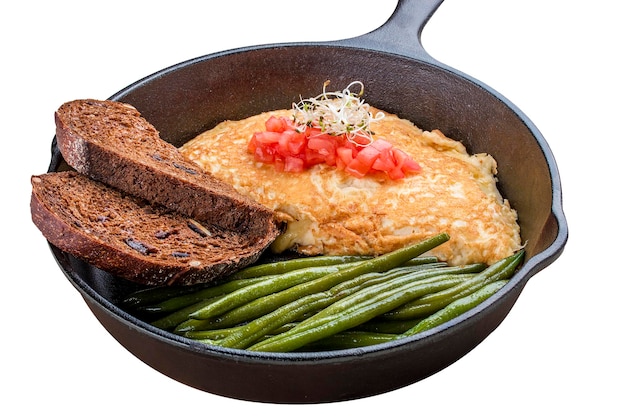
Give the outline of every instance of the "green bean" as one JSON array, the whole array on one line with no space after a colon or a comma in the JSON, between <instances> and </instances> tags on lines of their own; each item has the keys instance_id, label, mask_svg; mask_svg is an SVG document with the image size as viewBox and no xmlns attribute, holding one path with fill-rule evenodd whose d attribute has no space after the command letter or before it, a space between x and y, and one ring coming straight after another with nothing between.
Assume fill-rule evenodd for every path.
<instances>
[{"instance_id":1,"label":"green bean","mask_svg":"<svg viewBox=\"0 0 626 417\"><path fill-rule=\"evenodd\" d=\"M294 327L299 323L297 322L292 322L281 326L273 330L266 335L268 336L275 335L286 331L289 330Z\"/></svg>"},{"instance_id":2,"label":"green bean","mask_svg":"<svg viewBox=\"0 0 626 417\"><path fill-rule=\"evenodd\" d=\"M287 303L279 302L280 306L269 309L268 313L244 325L237 327L237 330L219 342L221 346L244 349L274 329L293 321L301 319L304 314L324 308L339 300L365 288L406 275L408 271L414 270L415 266L410 268L396 268L384 273L377 272L358 276L350 280L342 282L327 290L301 296L297 292L287 299L292 300ZM282 292L287 293L295 288L291 288Z\"/></svg>"},{"instance_id":3,"label":"green bean","mask_svg":"<svg viewBox=\"0 0 626 417\"><path fill-rule=\"evenodd\" d=\"M373 256L363 255L324 255L317 256L287 259L286 260L262 263L245 268L233 274L229 279L245 279L269 275L279 274L303 268L318 266L325 266L356 262L371 259ZM419 256L407 262L411 265L421 265L427 263L433 263L439 260L433 256Z\"/></svg>"},{"instance_id":4,"label":"green bean","mask_svg":"<svg viewBox=\"0 0 626 417\"><path fill-rule=\"evenodd\" d=\"M369 287L344 298L330 306L286 332L252 345L248 350L283 352L292 351L310 343L359 325L383 313L399 306L416 297L449 287L450 283L445 280L454 279L447 275L433 276L429 279L421 279L417 281L406 280L405 277Z\"/></svg>"},{"instance_id":5,"label":"green bean","mask_svg":"<svg viewBox=\"0 0 626 417\"><path fill-rule=\"evenodd\" d=\"M457 300L427 318L423 319L411 328L400 334L396 334L392 332L387 333L383 331L351 330L340 332L306 345L299 349L299 351L314 351L348 349L374 345L389 342L417 334L436 327L457 317L475 307L493 295L503 287L509 280L500 280L485 285L473 293L467 296ZM401 322L392 322L391 325Z\"/></svg>"},{"instance_id":6,"label":"green bean","mask_svg":"<svg viewBox=\"0 0 626 417\"><path fill-rule=\"evenodd\" d=\"M428 330L449 321L483 302L504 286L508 280L499 280L485 285L469 295L458 300L425 319L414 322L412 326L399 334L394 331L385 331L381 329L363 330L367 327L341 332L308 344L297 350L304 351L313 351L347 349L368 346L393 341ZM401 323L395 321L386 323L392 326Z\"/></svg>"},{"instance_id":7,"label":"green bean","mask_svg":"<svg viewBox=\"0 0 626 417\"><path fill-rule=\"evenodd\" d=\"M406 300L410 300L419 296L437 291L457 285L465 281L468 274L462 272L474 272L473 268L479 268L483 265L477 264L472 265L457 267L448 267L449 273L433 274L424 279L416 280L412 280L400 279L393 282L386 283L361 291L345 303L337 303L323 313L329 321L335 320L339 318L346 321L346 316L357 315L363 310L373 307L378 311L389 308L388 303L399 303L391 299L398 293ZM363 318L354 319L354 321L361 320L359 324L364 323L378 315L374 315L365 321ZM301 329L311 326L311 324L302 325ZM414 285L418 285L417 289L413 289ZM321 313L318 317L318 319L322 317ZM455 268L458 272L454 272Z\"/></svg>"},{"instance_id":8,"label":"green bean","mask_svg":"<svg viewBox=\"0 0 626 417\"><path fill-rule=\"evenodd\" d=\"M265 276L288 272L294 270L314 266L325 266L355 262L372 258L371 256L361 255L343 255L339 256L317 256L297 258L259 264L250 266L234 273L226 278L228 283L231 281L255 278L260 278ZM207 288L212 288L216 287L216 283L204 283L188 286L162 286L146 288L134 291L125 297L121 302L124 305L130 307L137 307L158 304L172 298L199 292ZM426 257L423 259L417 260L417 262L432 262L433 260ZM173 311L174 306L166 311ZM165 310L157 309L158 313ZM147 308L146 311L152 311Z\"/></svg>"},{"instance_id":9,"label":"green bean","mask_svg":"<svg viewBox=\"0 0 626 417\"><path fill-rule=\"evenodd\" d=\"M400 334L415 326L419 321L419 319L405 320L385 320L380 317L377 317L353 328L352 330L356 331L391 334Z\"/></svg>"},{"instance_id":10,"label":"green bean","mask_svg":"<svg viewBox=\"0 0 626 417\"><path fill-rule=\"evenodd\" d=\"M439 261L438 258L433 256L418 256L402 264L405 266L414 266L440 262Z\"/></svg>"},{"instance_id":11,"label":"green bean","mask_svg":"<svg viewBox=\"0 0 626 417\"><path fill-rule=\"evenodd\" d=\"M281 274L299 269L321 266L328 266L356 262L372 258L370 256L348 255L341 255L337 256L329 255L325 255L308 257L295 258L272 262L263 263L247 267L233 274L229 279L247 279L256 277Z\"/></svg>"},{"instance_id":12,"label":"green bean","mask_svg":"<svg viewBox=\"0 0 626 417\"><path fill-rule=\"evenodd\" d=\"M236 328L226 328L224 329L207 330L199 331L192 331L181 334L183 336L190 339L195 340L201 340L214 345L215 341L223 339L230 335Z\"/></svg>"},{"instance_id":13,"label":"green bean","mask_svg":"<svg viewBox=\"0 0 626 417\"><path fill-rule=\"evenodd\" d=\"M291 303L299 298L328 289L335 282L324 277L320 277L315 280L303 283L289 288L257 299L228 311L221 315L207 319L202 320L194 319L189 319L181 323L174 331L180 333L194 331L216 329L239 325L244 322L256 319L275 310L285 304ZM391 273L405 274L410 271L415 272L421 270L431 269L445 267L446 263L436 262L438 263L421 264L409 267L400 267L387 271ZM315 309L311 308L304 312L302 318L306 318L316 313ZM354 278L358 279L366 279L369 274L364 274ZM351 280L347 280L342 284L352 284ZM340 283L337 288L341 288Z\"/></svg>"},{"instance_id":14,"label":"green bean","mask_svg":"<svg viewBox=\"0 0 626 417\"><path fill-rule=\"evenodd\" d=\"M331 305L322 312L318 313L316 319L320 320L324 317L332 319L334 315L342 315L356 305L360 306L365 305L381 293L394 290L404 285L413 283L417 281L421 283L428 284L434 282L438 282L445 279L453 279L457 276L462 275L473 274L481 271L486 267L482 264L470 264L472 265L454 266L448 266L440 268L419 270L396 277L392 280L381 283L371 287L363 288L363 290ZM300 324L300 329L316 326L312 320L306 320ZM453 282L453 284L458 284L458 282Z\"/></svg>"},{"instance_id":15,"label":"green bean","mask_svg":"<svg viewBox=\"0 0 626 417\"><path fill-rule=\"evenodd\" d=\"M186 321L191 313L195 311L202 306L206 304L206 302L213 299L208 300L203 300L195 304L182 308L152 322L151 321L151 325L164 330L169 330L174 329L182 323Z\"/></svg>"},{"instance_id":16,"label":"green bean","mask_svg":"<svg viewBox=\"0 0 626 417\"><path fill-rule=\"evenodd\" d=\"M192 307L178 311L174 311L171 315L165 317L153 323L156 327L169 328L181 325L177 332L192 339L207 339L212 340L224 338L228 335L240 330L239 328L224 328L224 326L235 326L247 320L258 317L266 313L264 309L260 310L256 300L243 306L234 309L221 316L213 323L209 320L187 320L189 314L199 307ZM419 256L407 262L404 266L421 266L425 268L446 267L446 262L438 262L438 258L431 256ZM178 297L181 301L181 307L186 307L187 300L192 301L201 301L217 294L214 290L208 289L184 296ZM288 323L267 332L268 334L281 333L294 326L294 323ZM174 310L174 299L159 304L161 311ZM317 312L315 308L310 308L308 312L302 313L301 317L305 318ZM345 291L349 287L345 283L336 286L335 291ZM354 279L367 281L367 274ZM256 278L246 278L249 283L256 283ZM416 321L411 321L411 325L403 327L403 331L413 326ZM297 265L307 265L302 263L291 263L290 267ZM377 283L377 279L371 279L372 284ZM336 257L346 260L351 257ZM255 310L254 314L245 312ZM392 324L397 327L397 321ZM356 257L357 261L363 257ZM266 277L258 277L263 280ZM212 327L220 327L210 329Z\"/></svg>"},{"instance_id":17,"label":"green bean","mask_svg":"<svg viewBox=\"0 0 626 417\"><path fill-rule=\"evenodd\" d=\"M227 323L221 324L219 319L214 322L207 320L190 319L189 317L194 313L206 307L215 303L223 297L229 296L236 291L249 285L261 283L268 279L273 279L278 276L263 277L244 279L225 283L218 287L206 289L197 294L188 294L172 300L169 302L165 301L160 304L163 311L173 310L170 314L152 323L154 326L165 329L172 329L177 333L185 333L191 331L207 330L219 328L224 328ZM186 305L191 301L195 301L195 304ZM176 306L181 307L177 311ZM216 326L212 325L215 323L219 324Z\"/></svg>"},{"instance_id":18,"label":"green bean","mask_svg":"<svg viewBox=\"0 0 626 417\"><path fill-rule=\"evenodd\" d=\"M218 285L205 288L189 293L181 294L167 299L155 304L139 307L138 311L153 313L166 313L175 311L208 299L212 299L218 296L224 295L249 285L263 281L270 277L256 277L258 278L240 279L231 281Z\"/></svg>"},{"instance_id":19,"label":"green bean","mask_svg":"<svg viewBox=\"0 0 626 417\"><path fill-rule=\"evenodd\" d=\"M324 276L257 299L233 309L220 316L215 318L214 324L221 327L237 325L243 322L255 319L276 309L285 304L290 303L300 298L319 292L326 291L334 285L340 286L341 284L356 285L355 282L366 281L369 279L369 274L363 274L337 284L337 276L332 277ZM420 270L432 269L445 266L445 264L437 263L431 263L429 264L394 268L386 273L399 275ZM207 323L204 327L211 327L213 324Z\"/></svg>"},{"instance_id":20,"label":"green bean","mask_svg":"<svg viewBox=\"0 0 626 417\"><path fill-rule=\"evenodd\" d=\"M171 314L157 321L153 324L160 328L172 328L177 326L184 322L188 319L188 315L202 308L206 304L196 304L203 301L213 299L218 296L227 294L241 288L261 281L267 279L272 276L259 276L261 277L241 279L228 282L215 286L196 290L192 292L170 298L153 305L138 307L137 310L141 312L154 313L169 313ZM445 263L437 261L436 257L417 257L404 265L431 267L444 266ZM178 332L186 332L192 329L205 329L215 327L211 322L202 322L198 320L191 320ZM226 326L237 324L237 323L255 317L248 317L244 319L238 319L232 320L228 312L222 320L218 321L220 328ZM349 261L353 258L359 259L362 257L349 257L343 256L334 258L340 258ZM189 309L185 308L194 304L197 307ZM259 311L258 318L264 311ZM177 294L176 291L171 294ZM240 314L246 314L241 311Z\"/></svg>"},{"instance_id":21,"label":"green bean","mask_svg":"<svg viewBox=\"0 0 626 417\"><path fill-rule=\"evenodd\" d=\"M326 351L335 350L356 348L375 345L392 341L397 339L397 335L379 332L357 331L344 331L305 345L297 351Z\"/></svg>"},{"instance_id":22,"label":"green bean","mask_svg":"<svg viewBox=\"0 0 626 417\"><path fill-rule=\"evenodd\" d=\"M412 301L397 309L384 314L384 318L392 320L410 320L430 314L442 308L456 300L474 292L479 288L488 283L496 281L510 278L513 274L525 256L525 251L522 249L516 253L500 260L489 267L479 275L456 286L437 293L429 294Z\"/></svg>"},{"instance_id":23,"label":"green bean","mask_svg":"<svg viewBox=\"0 0 626 417\"><path fill-rule=\"evenodd\" d=\"M225 327L220 324L219 320L210 319L204 320L194 319L190 318L188 313L185 320L180 322L173 330L174 333L183 334L190 332L197 331L205 331L222 329Z\"/></svg>"},{"instance_id":24,"label":"green bean","mask_svg":"<svg viewBox=\"0 0 626 417\"><path fill-rule=\"evenodd\" d=\"M324 277L323 284L327 288L338 283L368 272L380 272L397 267L440 245L449 240L449 235L442 233L423 241L388 253L374 258L349 264L343 264L350 266L329 273ZM285 285L284 280L277 279L267 281L236 291L212 304L205 307L190 315L191 319L207 319L223 313L233 308L244 304L261 296L276 292L299 283L291 281L289 285ZM339 268L338 265L326 268ZM258 287L262 287L263 291L258 291ZM303 269L294 271L300 273ZM283 275L295 272L289 272Z\"/></svg>"},{"instance_id":25,"label":"green bean","mask_svg":"<svg viewBox=\"0 0 626 417\"><path fill-rule=\"evenodd\" d=\"M200 284L188 286L161 286L146 288L134 291L125 297L121 302L122 305L129 307L139 307L147 305L159 303L165 300L185 294L193 293L209 286L214 286L214 283L210 284Z\"/></svg>"},{"instance_id":26,"label":"green bean","mask_svg":"<svg viewBox=\"0 0 626 417\"><path fill-rule=\"evenodd\" d=\"M207 344L215 345L219 344L219 340L227 337L237 330L236 326L231 328L210 330L192 331L184 333L181 336ZM287 331L297 325L297 322L291 322L274 329L262 337L268 338L274 335Z\"/></svg>"},{"instance_id":27,"label":"green bean","mask_svg":"<svg viewBox=\"0 0 626 417\"><path fill-rule=\"evenodd\" d=\"M230 348L280 352L340 349L372 345L419 333L437 326L469 310L500 289L514 273L524 257L523 250L488 267L482 264L451 266L423 254L450 239L445 232L416 244L376 257L350 256L323 256L293 259L252 266L232 275L228 281L218 285L203 284L180 288L158 288L136 291L122 302L143 312L170 313L150 324L201 342Z\"/></svg>"},{"instance_id":28,"label":"green bean","mask_svg":"<svg viewBox=\"0 0 626 417\"><path fill-rule=\"evenodd\" d=\"M234 308L218 316L207 319L195 319L191 318L182 322L176 327L175 332L182 333L193 331L211 330L240 325L244 322L258 318L273 311L283 305L305 296L328 289L334 283L323 276L310 281L306 282L288 288L256 299L242 305ZM405 273L410 270L414 271L426 269L432 269L446 265L442 263L430 263L428 264L394 268L389 272L398 273ZM369 274L363 274L352 279L355 280L365 280L369 278ZM352 280L348 280L343 283L348 283ZM314 311L311 307L308 312Z\"/></svg>"},{"instance_id":29,"label":"green bean","mask_svg":"<svg viewBox=\"0 0 626 417\"><path fill-rule=\"evenodd\" d=\"M308 258L302 258L257 265L246 268L230 276L229 280L219 285L212 285L207 288L206 284L191 292L187 287L179 287L167 292L168 296L155 304L148 303L144 300L139 310L143 312L154 313L163 313L172 312L200 301L229 293L243 287L269 278L274 275L313 266L328 266L345 263L357 262L368 258L364 256L320 256ZM416 262L432 262L432 259L423 259Z\"/></svg>"},{"instance_id":30,"label":"green bean","mask_svg":"<svg viewBox=\"0 0 626 417\"><path fill-rule=\"evenodd\" d=\"M490 297L502 288L509 280L499 280L485 285L475 292L462 298L458 299L435 313L420 321L417 325L403 333L402 337L414 335L433 328L453 319L475 307Z\"/></svg>"},{"instance_id":31,"label":"green bean","mask_svg":"<svg viewBox=\"0 0 626 417\"><path fill-rule=\"evenodd\" d=\"M273 312L242 326L219 343L220 346L227 347L244 349L254 342L273 330L287 323L300 318L309 308L320 308L326 305L327 296L322 293L315 293L302 298L307 304L297 303L291 303L286 306L280 307ZM292 306L291 304L297 304Z\"/></svg>"},{"instance_id":32,"label":"green bean","mask_svg":"<svg viewBox=\"0 0 626 417\"><path fill-rule=\"evenodd\" d=\"M190 318L200 320L208 319L219 315L227 311L263 296L308 281L353 267L353 263L303 268L294 270L280 274L270 276L261 281L234 291L200 308L196 311L190 314Z\"/></svg>"},{"instance_id":33,"label":"green bean","mask_svg":"<svg viewBox=\"0 0 626 417\"><path fill-rule=\"evenodd\" d=\"M325 266L355 262L372 258L371 256L351 255L343 255L339 256L319 256L296 258L279 261L263 263L247 267L228 276L225 284L235 281L274 275L312 266ZM158 304L171 299L200 292L205 289L216 288L216 283L205 283L189 286L162 286L146 288L134 291L123 299L121 303L129 307L139 307ZM173 305L169 308L167 304L162 307L157 306L154 311L146 307L145 312L158 312L173 311L177 306ZM426 257L422 260L416 262L428 262L433 260ZM195 297L194 301L190 301L188 305L200 299ZM211 298L211 294L203 298ZM182 304L179 308L186 307Z\"/></svg>"}]
</instances>

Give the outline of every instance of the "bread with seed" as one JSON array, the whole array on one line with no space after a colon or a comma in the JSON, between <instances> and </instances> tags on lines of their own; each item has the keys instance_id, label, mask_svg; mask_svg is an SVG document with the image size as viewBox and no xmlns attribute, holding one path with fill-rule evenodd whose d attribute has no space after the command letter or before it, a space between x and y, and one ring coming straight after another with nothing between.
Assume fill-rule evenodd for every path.
<instances>
[{"instance_id":1,"label":"bread with seed","mask_svg":"<svg viewBox=\"0 0 626 417\"><path fill-rule=\"evenodd\" d=\"M148 285L188 285L211 281L228 275L256 261L275 237L272 231L258 229L259 233L242 233L220 227L204 221L199 221L161 206L152 204L143 199L129 195L74 171L65 171L32 176L31 214L33 222L52 245L98 268L135 282Z\"/></svg>"},{"instance_id":2,"label":"bread with seed","mask_svg":"<svg viewBox=\"0 0 626 417\"><path fill-rule=\"evenodd\" d=\"M205 221L225 229L256 234L268 232L268 225L274 218L274 212L238 192L230 185L205 172L198 166L183 156L175 146L161 139L156 128L143 117L138 110L128 104L107 100L80 99L65 103L55 112L56 134L57 145L66 162L78 172L130 194L164 206L195 219Z\"/></svg>"}]
</instances>

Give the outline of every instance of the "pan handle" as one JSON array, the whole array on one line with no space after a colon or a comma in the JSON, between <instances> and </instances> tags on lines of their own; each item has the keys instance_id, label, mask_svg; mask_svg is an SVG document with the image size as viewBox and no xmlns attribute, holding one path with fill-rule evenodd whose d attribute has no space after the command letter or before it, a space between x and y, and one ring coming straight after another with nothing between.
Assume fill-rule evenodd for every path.
<instances>
[{"instance_id":1,"label":"pan handle","mask_svg":"<svg viewBox=\"0 0 626 417\"><path fill-rule=\"evenodd\" d=\"M369 49L374 49L384 52L397 54L433 63L437 63L425 50L421 43L421 33L427 22L444 0L399 0L395 10L387 21L380 27L364 35L335 42L341 46L359 47Z\"/></svg>"}]
</instances>

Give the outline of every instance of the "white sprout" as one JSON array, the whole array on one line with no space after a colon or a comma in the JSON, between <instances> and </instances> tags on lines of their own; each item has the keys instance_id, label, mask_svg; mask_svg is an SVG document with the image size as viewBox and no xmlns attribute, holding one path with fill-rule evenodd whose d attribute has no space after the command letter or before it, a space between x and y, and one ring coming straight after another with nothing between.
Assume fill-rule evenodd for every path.
<instances>
[{"instance_id":1,"label":"white sprout","mask_svg":"<svg viewBox=\"0 0 626 417\"><path fill-rule=\"evenodd\" d=\"M364 84L359 81L352 81L343 91L327 92L326 87L331 83L327 80L323 86L323 92L318 96L307 99L300 99L300 103L293 103L292 108L294 121L299 130L303 131L306 126L320 129L324 133L337 136L345 134L348 140L359 146L367 146L374 141L370 127L370 122L382 119L385 115L379 111L374 117L370 111L370 106L361 99L364 92ZM360 87L359 94L354 94L351 90L355 85Z\"/></svg>"}]
</instances>

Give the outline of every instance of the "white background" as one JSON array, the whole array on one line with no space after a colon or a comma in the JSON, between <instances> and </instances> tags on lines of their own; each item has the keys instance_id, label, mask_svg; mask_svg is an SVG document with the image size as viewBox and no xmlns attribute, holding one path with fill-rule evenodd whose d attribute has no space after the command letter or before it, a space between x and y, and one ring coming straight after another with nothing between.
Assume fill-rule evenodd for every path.
<instances>
[{"instance_id":1,"label":"white background","mask_svg":"<svg viewBox=\"0 0 626 417\"><path fill-rule=\"evenodd\" d=\"M189 388L148 367L121 347L92 316L82 299L58 269L40 232L31 224L29 208L30 175L46 172L54 129L53 112L63 102L78 98L106 98L138 79L173 64L208 53L254 44L294 41L323 41L357 36L383 24L394 8L394 1L364 2L360 0L186 2L135 1L80 2L60 1L4 2L0 10L2 138L2 258L5 266L0 303L2 321L0 415L176 416L272 412L274 416L363 415L398 412L414 415L515 416L538 415L624 415L624 302L626 295L623 240L625 231L621 201L624 185L624 45L623 14L616 1L512 0L445 0L422 34L425 47L433 57L482 81L503 94L527 114L547 139L559 164L571 237L562 256L552 265L531 279L505 322L479 346L455 364L425 380L387 394L343 403L300 406L262 404L224 398Z\"/></svg>"}]
</instances>

